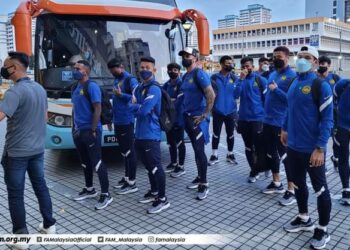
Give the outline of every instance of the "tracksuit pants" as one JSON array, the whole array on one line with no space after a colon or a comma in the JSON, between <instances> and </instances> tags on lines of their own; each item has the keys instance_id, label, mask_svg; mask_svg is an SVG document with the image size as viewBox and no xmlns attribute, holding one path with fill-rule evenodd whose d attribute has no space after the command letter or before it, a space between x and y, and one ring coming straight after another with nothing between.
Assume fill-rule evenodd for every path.
<instances>
[{"instance_id":1,"label":"tracksuit pants","mask_svg":"<svg viewBox=\"0 0 350 250\"><path fill-rule=\"evenodd\" d=\"M109 187L109 183L107 169L101 158L101 131L99 130L96 131L96 137L93 136L91 129L85 129L83 130L74 130L73 135L74 143L78 152L81 162L81 164L84 170L85 182L85 187L93 187L93 171L96 171L100 182L101 188L101 193L108 193Z\"/></svg>"},{"instance_id":2,"label":"tracksuit pants","mask_svg":"<svg viewBox=\"0 0 350 250\"><path fill-rule=\"evenodd\" d=\"M166 133L167 138L167 142L169 146L169 150L171 159L171 163L174 164L178 163L181 167L182 166L184 165L186 150L186 148L184 140L184 129L185 128L181 127L174 126L170 131ZM177 159L177 154L178 156L178 162Z\"/></svg>"},{"instance_id":3,"label":"tracksuit pants","mask_svg":"<svg viewBox=\"0 0 350 250\"><path fill-rule=\"evenodd\" d=\"M198 176L200 179L200 183L207 183L207 168L208 162L207 157L205 153L205 141L203 133L199 125L195 125L193 121L193 117L186 114L184 114L185 122L185 129L191 141L192 146L194 151L196 164L197 166Z\"/></svg>"},{"instance_id":4,"label":"tracksuit pants","mask_svg":"<svg viewBox=\"0 0 350 250\"><path fill-rule=\"evenodd\" d=\"M136 171L137 165L134 144L134 125L132 122L131 124L125 125L118 125L114 124L115 132L115 134L117 138L120 150L121 153L124 158L125 170L125 176L126 178L127 176L130 181L134 181L136 178Z\"/></svg>"},{"instance_id":5,"label":"tracksuit pants","mask_svg":"<svg viewBox=\"0 0 350 250\"><path fill-rule=\"evenodd\" d=\"M287 148L282 144L280 139L281 129L280 127L275 126L263 123L263 139L266 150L266 166L270 167L273 174L278 174L280 171L280 164L281 160L284 163L287 179L288 182L290 179L290 171L288 167L287 154Z\"/></svg>"},{"instance_id":6,"label":"tracksuit pants","mask_svg":"<svg viewBox=\"0 0 350 250\"><path fill-rule=\"evenodd\" d=\"M223 123L225 124L226 133L227 137L226 139L227 143L228 151L231 152L233 151L234 143L234 128L236 120L236 114L233 113L226 116L225 116L214 111L212 112L213 118L213 128L212 145L212 149L217 150L219 144L221 131Z\"/></svg>"},{"instance_id":7,"label":"tracksuit pants","mask_svg":"<svg viewBox=\"0 0 350 250\"><path fill-rule=\"evenodd\" d=\"M317 206L319 217L319 226L327 226L330 220L331 205L332 206L330 194L328 189L326 177L325 172L325 164L320 167L310 167L310 161L311 153L306 153L298 152L288 147L288 159L290 168L291 176L291 180L295 185L295 195L298 205L299 213L308 213L308 188L306 182L306 173L308 173L314 190L317 196Z\"/></svg>"},{"instance_id":8,"label":"tracksuit pants","mask_svg":"<svg viewBox=\"0 0 350 250\"><path fill-rule=\"evenodd\" d=\"M343 189L348 188L349 188L350 169L349 166L349 147L350 135L350 131L346 129L338 127L336 135L336 139L339 143L340 147L338 148L340 149L339 154L339 173Z\"/></svg>"},{"instance_id":9,"label":"tracksuit pants","mask_svg":"<svg viewBox=\"0 0 350 250\"><path fill-rule=\"evenodd\" d=\"M241 133L245 146L245 152L248 163L251 169L250 173L250 177L256 176L260 171L265 168L262 165L264 161L262 160L265 159L265 154L263 142L263 126L262 122L248 121L238 121L238 132Z\"/></svg>"},{"instance_id":10,"label":"tracksuit pants","mask_svg":"<svg viewBox=\"0 0 350 250\"><path fill-rule=\"evenodd\" d=\"M165 198L165 188L166 180L164 171L161 164L161 158L160 141L150 140L140 140L136 139L135 144L136 150L138 155L145 167L148 174L150 184L152 192L158 192L158 198Z\"/></svg>"}]
</instances>

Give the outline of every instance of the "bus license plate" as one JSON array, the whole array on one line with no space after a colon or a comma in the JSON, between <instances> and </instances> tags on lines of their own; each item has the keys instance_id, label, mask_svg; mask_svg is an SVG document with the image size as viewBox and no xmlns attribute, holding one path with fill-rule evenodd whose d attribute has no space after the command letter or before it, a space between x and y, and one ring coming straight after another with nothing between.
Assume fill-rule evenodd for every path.
<instances>
[{"instance_id":1,"label":"bus license plate","mask_svg":"<svg viewBox=\"0 0 350 250\"><path fill-rule=\"evenodd\" d=\"M111 143L117 143L117 140L116 136L112 135L105 135L104 138L104 143L108 144Z\"/></svg>"}]
</instances>

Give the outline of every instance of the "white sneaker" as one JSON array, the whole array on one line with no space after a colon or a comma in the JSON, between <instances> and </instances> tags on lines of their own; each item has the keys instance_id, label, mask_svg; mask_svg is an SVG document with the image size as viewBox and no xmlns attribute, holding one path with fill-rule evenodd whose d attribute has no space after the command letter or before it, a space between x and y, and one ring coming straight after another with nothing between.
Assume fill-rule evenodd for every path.
<instances>
[{"instance_id":1,"label":"white sneaker","mask_svg":"<svg viewBox=\"0 0 350 250\"><path fill-rule=\"evenodd\" d=\"M56 234L56 227L57 226L53 225L48 228L44 228L43 222L42 221L39 225L38 229L40 233L45 234Z\"/></svg>"}]
</instances>

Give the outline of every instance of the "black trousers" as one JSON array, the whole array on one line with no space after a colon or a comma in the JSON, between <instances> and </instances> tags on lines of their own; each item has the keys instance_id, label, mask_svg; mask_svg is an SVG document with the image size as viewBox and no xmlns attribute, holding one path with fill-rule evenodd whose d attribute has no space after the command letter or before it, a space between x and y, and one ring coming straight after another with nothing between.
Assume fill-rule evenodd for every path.
<instances>
[{"instance_id":1,"label":"black trousers","mask_svg":"<svg viewBox=\"0 0 350 250\"><path fill-rule=\"evenodd\" d=\"M314 190L317 196L317 206L319 217L319 226L327 226L330 220L331 205L332 206L330 194L328 189L326 177L325 172L325 165L318 167L310 167L310 160L311 154L304 153L295 151L289 148L288 149L288 160L290 165L291 175L291 180L295 185L295 194L298 206L299 213L308 213L308 188L306 182L306 173L308 173Z\"/></svg>"},{"instance_id":2,"label":"black trousers","mask_svg":"<svg viewBox=\"0 0 350 250\"><path fill-rule=\"evenodd\" d=\"M192 146L194 151L196 164L197 166L198 176L200 179L200 183L207 183L207 168L208 162L207 157L205 153L205 140L202 132L199 126L196 126L193 122L193 117L186 114L184 115L185 121L185 129L191 141Z\"/></svg>"},{"instance_id":3,"label":"black trousers","mask_svg":"<svg viewBox=\"0 0 350 250\"><path fill-rule=\"evenodd\" d=\"M166 133L167 138L167 142L169 146L169 150L171 159L171 163L174 164L179 163L180 166L183 166L184 164L186 152L186 148L184 140L184 128L174 126L170 131ZM178 156L179 161L177 161L177 154Z\"/></svg>"},{"instance_id":4,"label":"black trousers","mask_svg":"<svg viewBox=\"0 0 350 250\"><path fill-rule=\"evenodd\" d=\"M274 126L267 124L263 124L263 136L264 140L263 141L266 151L266 166L270 168L272 172L272 173L276 174L280 172L280 165L281 159L284 164L287 178L287 181L291 180L290 179L290 171L288 167L287 154L287 148L282 144L280 139L281 129L280 127Z\"/></svg>"},{"instance_id":5,"label":"black trousers","mask_svg":"<svg viewBox=\"0 0 350 250\"><path fill-rule=\"evenodd\" d=\"M250 176L256 176L260 172L265 170L265 151L263 147L263 126L262 122L238 121L238 131L242 136L245 146L245 152L248 163L251 169Z\"/></svg>"},{"instance_id":6,"label":"black trousers","mask_svg":"<svg viewBox=\"0 0 350 250\"><path fill-rule=\"evenodd\" d=\"M121 153L124 158L125 170L125 177L128 177L130 181L134 181L136 178L136 167L137 167L135 151L134 146L134 124L122 125L118 125L114 124L115 132L115 134L117 138L120 150Z\"/></svg>"},{"instance_id":7,"label":"black trousers","mask_svg":"<svg viewBox=\"0 0 350 250\"><path fill-rule=\"evenodd\" d=\"M97 130L96 138L94 137L91 130L87 129L88 130L77 130L73 132L73 137L74 143L78 152L84 170L85 182L86 187L93 187L93 171L96 171L100 182L101 188L101 193L108 193L109 183L107 169L102 160L101 155L101 131Z\"/></svg>"},{"instance_id":8,"label":"black trousers","mask_svg":"<svg viewBox=\"0 0 350 250\"><path fill-rule=\"evenodd\" d=\"M339 173L343 189L344 188L349 188L350 169L349 166L349 147L350 135L350 131L346 129L338 127L335 137L336 137L337 142L339 142L339 150L340 148L339 155Z\"/></svg>"},{"instance_id":9,"label":"black trousers","mask_svg":"<svg viewBox=\"0 0 350 250\"><path fill-rule=\"evenodd\" d=\"M135 140L135 144L138 155L145 167L147 171L152 192L158 192L159 198L165 198L165 185L166 179L164 171L161 164L161 158L160 141L146 140Z\"/></svg>"},{"instance_id":10,"label":"black trousers","mask_svg":"<svg viewBox=\"0 0 350 250\"><path fill-rule=\"evenodd\" d=\"M225 126L227 137L226 139L227 143L228 151L233 151L234 143L234 130L236 119L236 115L233 113L226 116L220 114L213 111L212 113L213 117L213 128L212 145L212 149L216 150L217 149L219 144L221 131L223 123L225 124Z\"/></svg>"}]
</instances>

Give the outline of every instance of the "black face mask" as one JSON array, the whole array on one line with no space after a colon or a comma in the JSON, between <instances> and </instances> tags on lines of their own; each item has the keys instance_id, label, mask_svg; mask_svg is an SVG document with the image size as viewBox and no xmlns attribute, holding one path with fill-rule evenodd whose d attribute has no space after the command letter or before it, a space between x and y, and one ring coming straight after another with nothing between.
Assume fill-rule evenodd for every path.
<instances>
[{"instance_id":1,"label":"black face mask","mask_svg":"<svg viewBox=\"0 0 350 250\"><path fill-rule=\"evenodd\" d=\"M318 73L322 74L326 72L328 68L324 66L319 66L318 71L317 69Z\"/></svg>"},{"instance_id":2,"label":"black face mask","mask_svg":"<svg viewBox=\"0 0 350 250\"><path fill-rule=\"evenodd\" d=\"M274 67L277 69L280 69L284 67L285 65L285 64L284 60L280 59L276 59L272 62L274 63Z\"/></svg>"},{"instance_id":3,"label":"black face mask","mask_svg":"<svg viewBox=\"0 0 350 250\"><path fill-rule=\"evenodd\" d=\"M231 65L225 65L223 68L223 70L227 72L230 72L235 68Z\"/></svg>"},{"instance_id":4,"label":"black face mask","mask_svg":"<svg viewBox=\"0 0 350 250\"><path fill-rule=\"evenodd\" d=\"M168 73L168 74L171 80L172 79L173 80L178 78L178 73L172 72L173 71L169 72Z\"/></svg>"},{"instance_id":5,"label":"black face mask","mask_svg":"<svg viewBox=\"0 0 350 250\"><path fill-rule=\"evenodd\" d=\"M187 68L191 66L192 64L192 59L183 59L182 62L183 67Z\"/></svg>"},{"instance_id":6,"label":"black face mask","mask_svg":"<svg viewBox=\"0 0 350 250\"><path fill-rule=\"evenodd\" d=\"M118 79L121 79L123 76L123 72L119 74L117 73L113 73L113 76Z\"/></svg>"},{"instance_id":7,"label":"black face mask","mask_svg":"<svg viewBox=\"0 0 350 250\"><path fill-rule=\"evenodd\" d=\"M14 65L10 66L8 68L2 67L1 70L1 75L4 79L8 80L12 74L16 73L14 72L10 73L9 74L8 69L14 67Z\"/></svg>"}]
</instances>

